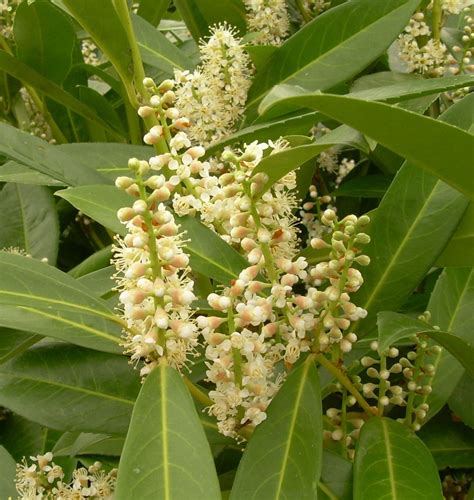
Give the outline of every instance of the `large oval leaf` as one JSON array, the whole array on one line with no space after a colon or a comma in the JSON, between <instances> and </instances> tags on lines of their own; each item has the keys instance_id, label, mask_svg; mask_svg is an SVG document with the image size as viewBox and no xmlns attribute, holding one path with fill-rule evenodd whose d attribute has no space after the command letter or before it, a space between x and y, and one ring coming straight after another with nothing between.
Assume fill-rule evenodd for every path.
<instances>
[{"instance_id":1,"label":"large oval leaf","mask_svg":"<svg viewBox=\"0 0 474 500\"><path fill-rule=\"evenodd\" d=\"M161 499L165 500L186 498L212 500L221 498L218 481L210 449L191 398L180 376L176 370L162 364L155 369L145 380L134 408L130 426L119 467L115 499L120 500L127 500L133 497L142 500Z\"/></svg>"},{"instance_id":2,"label":"large oval leaf","mask_svg":"<svg viewBox=\"0 0 474 500\"><path fill-rule=\"evenodd\" d=\"M436 176L468 196L474 199L474 177L472 173L472 157L474 153L474 138L472 134L449 124L454 109L446 116L446 123L393 106L382 103L366 101L343 96L315 94L290 99L295 108L308 108L317 110L362 132L374 140ZM474 98L471 94L458 108L471 105L474 110ZM446 144L457 145L447 149Z\"/></svg>"},{"instance_id":3,"label":"large oval leaf","mask_svg":"<svg viewBox=\"0 0 474 500\"><path fill-rule=\"evenodd\" d=\"M33 3L23 2L16 9L13 29L18 58L23 62L36 70L45 77L59 84L63 82L71 67L73 50L76 43L76 37L73 25L67 15L48 0L37 0Z\"/></svg>"},{"instance_id":4,"label":"large oval leaf","mask_svg":"<svg viewBox=\"0 0 474 500\"><path fill-rule=\"evenodd\" d=\"M370 0L354 0L332 9L309 23L295 34L275 52L263 69L259 72L249 93L249 107L257 103L269 88L279 83L301 86L309 90L325 90L347 80L359 72L382 53L398 35L418 5L418 0L388 0L381 2ZM352 21L340 23L343 19Z\"/></svg>"},{"instance_id":5,"label":"large oval leaf","mask_svg":"<svg viewBox=\"0 0 474 500\"><path fill-rule=\"evenodd\" d=\"M0 212L9 216L5 217L0 235L0 248L19 247L35 258L47 258L50 264L55 264L58 250L59 234L59 225L53 196L50 190L41 186L32 186L17 184L6 184L0 193Z\"/></svg>"},{"instance_id":6,"label":"large oval leaf","mask_svg":"<svg viewBox=\"0 0 474 500\"><path fill-rule=\"evenodd\" d=\"M109 308L105 302L92 296L89 290L71 277L55 268L31 258L0 252L0 325L52 337L93 349L116 353L121 353L120 341L121 321Z\"/></svg>"},{"instance_id":7,"label":"large oval leaf","mask_svg":"<svg viewBox=\"0 0 474 500\"><path fill-rule=\"evenodd\" d=\"M257 427L247 446L239 466L230 498L234 500L263 499L267 500L284 498L313 499L317 497L317 488L322 466L322 435L321 398L318 373L312 358L308 358L304 363L291 373L269 407L267 419Z\"/></svg>"},{"instance_id":8,"label":"large oval leaf","mask_svg":"<svg viewBox=\"0 0 474 500\"><path fill-rule=\"evenodd\" d=\"M428 449L408 428L393 420L386 418L373 418L363 426L356 448L354 467L354 500L381 499L402 500L415 499L438 500L443 498L440 481L436 465Z\"/></svg>"},{"instance_id":9,"label":"large oval leaf","mask_svg":"<svg viewBox=\"0 0 474 500\"><path fill-rule=\"evenodd\" d=\"M16 358L0 366L0 404L29 419L48 427L61 430L116 434L126 434L135 400L140 388L140 379L138 373L129 366L127 358L63 344L37 345Z\"/></svg>"}]
</instances>

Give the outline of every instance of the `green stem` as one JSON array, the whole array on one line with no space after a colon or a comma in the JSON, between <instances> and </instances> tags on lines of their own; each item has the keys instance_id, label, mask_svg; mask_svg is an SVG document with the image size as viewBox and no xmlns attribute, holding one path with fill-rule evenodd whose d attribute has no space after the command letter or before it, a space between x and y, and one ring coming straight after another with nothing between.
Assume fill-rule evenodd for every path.
<instances>
[{"instance_id":1,"label":"green stem","mask_svg":"<svg viewBox=\"0 0 474 500\"><path fill-rule=\"evenodd\" d=\"M142 145L142 135L140 127L140 123L138 119L138 116L135 109L131 105L131 104L124 99L124 103L129 131L130 140L132 144Z\"/></svg>"},{"instance_id":2,"label":"green stem","mask_svg":"<svg viewBox=\"0 0 474 500\"><path fill-rule=\"evenodd\" d=\"M346 441L347 429L347 390L343 388L342 393L341 418L341 427L343 434L341 442L342 453L345 459L347 456L347 445Z\"/></svg>"},{"instance_id":3,"label":"green stem","mask_svg":"<svg viewBox=\"0 0 474 500\"><path fill-rule=\"evenodd\" d=\"M433 39L440 42L441 36L442 14L442 0L433 0L432 17L432 27Z\"/></svg>"},{"instance_id":4,"label":"green stem","mask_svg":"<svg viewBox=\"0 0 474 500\"><path fill-rule=\"evenodd\" d=\"M405 423L411 426L413 422L412 421L412 415L414 410L414 406L416 395L416 391L412 391L409 395L407 401ZM419 354L416 359L413 376L412 380L418 384L418 382L421 372L421 368L423 364L424 360L424 349ZM419 351L418 347L416 351Z\"/></svg>"},{"instance_id":5,"label":"green stem","mask_svg":"<svg viewBox=\"0 0 474 500\"><path fill-rule=\"evenodd\" d=\"M317 354L314 359L322 366L331 374L353 395L360 406L366 413L367 415L372 416L377 414L377 410L371 407L356 388L345 374L336 366L332 363L322 354Z\"/></svg>"},{"instance_id":6,"label":"green stem","mask_svg":"<svg viewBox=\"0 0 474 500\"><path fill-rule=\"evenodd\" d=\"M381 400L385 395L387 388L387 382L385 379L381 378L380 379L378 397L378 411L381 416L383 416L385 406L381 404ZM380 357L380 368L379 375L384 369L385 371L387 367L386 356L382 355Z\"/></svg>"}]
</instances>

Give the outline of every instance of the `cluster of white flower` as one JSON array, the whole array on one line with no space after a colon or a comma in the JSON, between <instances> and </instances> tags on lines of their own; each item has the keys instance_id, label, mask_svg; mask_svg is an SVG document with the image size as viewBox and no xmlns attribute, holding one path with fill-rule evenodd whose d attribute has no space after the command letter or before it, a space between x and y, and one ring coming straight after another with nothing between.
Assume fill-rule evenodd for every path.
<instances>
[{"instance_id":1,"label":"cluster of white flower","mask_svg":"<svg viewBox=\"0 0 474 500\"><path fill-rule=\"evenodd\" d=\"M12 36L14 15L17 8L21 0L0 0L0 35L8 39Z\"/></svg>"},{"instance_id":2,"label":"cluster of white flower","mask_svg":"<svg viewBox=\"0 0 474 500\"><path fill-rule=\"evenodd\" d=\"M330 227L323 224L320 219L320 215L323 211L323 207L329 209L336 209L332 204L331 206L332 198L328 195L324 195L320 196L315 185L311 185L309 189L309 196L311 201L304 202L299 213L301 219L301 223L305 228L307 235L306 244L310 246L312 238L321 238L330 233Z\"/></svg>"},{"instance_id":3,"label":"cluster of white flower","mask_svg":"<svg viewBox=\"0 0 474 500\"><path fill-rule=\"evenodd\" d=\"M400 59L406 64L409 71L432 76L440 76L444 74L447 55L447 48L441 41L431 38L431 30L424 20L424 14L418 11L411 19L409 23L397 40ZM421 42L428 38L425 44Z\"/></svg>"},{"instance_id":4,"label":"cluster of white flower","mask_svg":"<svg viewBox=\"0 0 474 500\"><path fill-rule=\"evenodd\" d=\"M226 24L221 24L211 29L211 35L207 41L200 44L201 64L194 72L184 71L175 71L176 93L176 106L190 121L188 133L191 139L204 146L231 133L242 115L251 83L251 65L250 60L234 30Z\"/></svg>"},{"instance_id":5,"label":"cluster of white flower","mask_svg":"<svg viewBox=\"0 0 474 500\"><path fill-rule=\"evenodd\" d=\"M330 8L332 0L305 0L305 6L308 10L316 15L317 15Z\"/></svg>"},{"instance_id":6,"label":"cluster of white flower","mask_svg":"<svg viewBox=\"0 0 474 500\"><path fill-rule=\"evenodd\" d=\"M254 44L267 45L280 45L288 35L289 31L289 19L285 0L245 0L247 12L247 22L249 31L255 33L256 37L252 40Z\"/></svg>"},{"instance_id":7,"label":"cluster of white flower","mask_svg":"<svg viewBox=\"0 0 474 500\"><path fill-rule=\"evenodd\" d=\"M111 499L114 491L117 471L113 469L107 473L103 470L101 462L96 462L88 468L81 467L73 471L71 480L68 484L63 482L65 474L62 468L53 462L53 455L50 451L43 455L39 455L30 457L32 462L30 466L25 459L17 465L15 483L20 500L31 500L35 499L50 500Z\"/></svg>"},{"instance_id":8,"label":"cluster of white flower","mask_svg":"<svg viewBox=\"0 0 474 500\"><path fill-rule=\"evenodd\" d=\"M449 71L454 74L474 71L474 66L472 58L474 51L473 43L474 41L474 17L468 14L463 16L463 24L464 22L463 32L460 45L453 45L452 50L454 55L450 54L448 57ZM461 89L462 96L469 92L469 88Z\"/></svg>"},{"instance_id":9,"label":"cluster of white flower","mask_svg":"<svg viewBox=\"0 0 474 500\"><path fill-rule=\"evenodd\" d=\"M56 143L49 125L46 121L43 114L37 107L26 88L22 87L19 92L22 100L24 104L28 119L27 121L21 123L22 129L27 131L31 134L36 136L52 144Z\"/></svg>"},{"instance_id":10,"label":"cluster of white flower","mask_svg":"<svg viewBox=\"0 0 474 500\"><path fill-rule=\"evenodd\" d=\"M442 0L442 5L441 3L442 8L448 15L452 14L456 15L461 13L465 9L474 4L474 0Z\"/></svg>"},{"instance_id":11,"label":"cluster of white flower","mask_svg":"<svg viewBox=\"0 0 474 500\"><path fill-rule=\"evenodd\" d=\"M90 39L86 39L81 41L81 50L83 58L85 63L94 66L98 66L100 63L98 55L98 49L96 45Z\"/></svg>"}]
</instances>

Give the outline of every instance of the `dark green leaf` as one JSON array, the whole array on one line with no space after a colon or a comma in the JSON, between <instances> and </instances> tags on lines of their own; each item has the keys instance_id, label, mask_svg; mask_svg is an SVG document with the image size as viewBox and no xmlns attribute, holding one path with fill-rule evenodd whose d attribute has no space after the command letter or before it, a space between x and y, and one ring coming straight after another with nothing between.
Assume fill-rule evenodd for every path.
<instances>
[{"instance_id":1,"label":"dark green leaf","mask_svg":"<svg viewBox=\"0 0 474 500\"><path fill-rule=\"evenodd\" d=\"M15 161L9 161L0 166L0 182L10 182L20 184L46 186L64 186L65 184L49 176L34 170L22 164Z\"/></svg>"},{"instance_id":2,"label":"dark green leaf","mask_svg":"<svg viewBox=\"0 0 474 500\"><path fill-rule=\"evenodd\" d=\"M44 187L8 183L0 193L0 213L9 215L5 218L0 236L0 248L15 247L22 249L35 258L47 258L50 264L55 265L58 250L59 232L59 225L53 196L50 190Z\"/></svg>"},{"instance_id":3,"label":"dark green leaf","mask_svg":"<svg viewBox=\"0 0 474 500\"><path fill-rule=\"evenodd\" d=\"M323 462L320 481L318 484L318 500L352 500L352 463L348 460L328 450L324 450L323 455Z\"/></svg>"},{"instance_id":4,"label":"dark green leaf","mask_svg":"<svg viewBox=\"0 0 474 500\"><path fill-rule=\"evenodd\" d=\"M474 382L474 377L466 371L466 372L458 383L448 402L450 408L464 423L474 429L474 396L472 390Z\"/></svg>"},{"instance_id":5,"label":"dark green leaf","mask_svg":"<svg viewBox=\"0 0 474 500\"><path fill-rule=\"evenodd\" d=\"M38 138L4 123L0 123L0 153L25 165L30 168L55 179L66 185L76 185L108 182L106 178L92 169L78 157L66 154L57 147L53 146ZM2 53L0 50L0 60Z\"/></svg>"},{"instance_id":6,"label":"dark green leaf","mask_svg":"<svg viewBox=\"0 0 474 500\"><path fill-rule=\"evenodd\" d=\"M72 64L72 55L76 40L75 32L72 24L67 15L48 0L37 0L33 3L23 2L16 9L13 29L18 59L55 83L61 84L66 77Z\"/></svg>"},{"instance_id":7,"label":"dark green leaf","mask_svg":"<svg viewBox=\"0 0 474 500\"><path fill-rule=\"evenodd\" d=\"M115 271L115 267L111 266L103 268L84 275L78 279L79 282L93 292L97 297L101 297L111 291L112 288L116 285L112 278Z\"/></svg>"},{"instance_id":8,"label":"dark green leaf","mask_svg":"<svg viewBox=\"0 0 474 500\"><path fill-rule=\"evenodd\" d=\"M443 412L423 426L418 435L426 445L430 451L439 470L447 467L456 468L470 468L474 467L474 431L461 423L453 421L447 413Z\"/></svg>"},{"instance_id":9,"label":"dark green leaf","mask_svg":"<svg viewBox=\"0 0 474 500\"><path fill-rule=\"evenodd\" d=\"M175 69L183 70L192 68L193 64L179 48L168 40L165 36L154 27L142 18L137 15L132 17L134 31L143 61L145 63L164 72L168 76L173 76Z\"/></svg>"},{"instance_id":10,"label":"dark green leaf","mask_svg":"<svg viewBox=\"0 0 474 500\"><path fill-rule=\"evenodd\" d=\"M220 499L219 485L210 449L191 398L178 372L162 363L148 375L137 399L119 467L115 499L120 500L129 499L133 497L145 500L154 499L190 498L207 500Z\"/></svg>"},{"instance_id":11,"label":"dark green leaf","mask_svg":"<svg viewBox=\"0 0 474 500\"><path fill-rule=\"evenodd\" d=\"M226 21L232 26L237 28L241 34L245 33L246 29L245 8L242 0L220 0L216 2L212 0L174 0L174 4L177 8L193 37L196 41L209 34L209 28L216 24Z\"/></svg>"},{"instance_id":12,"label":"dark green leaf","mask_svg":"<svg viewBox=\"0 0 474 500\"><path fill-rule=\"evenodd\" d=\"M449 331L470 343L474 341L472 333L472 313L474 306L474 270L470 268L447 268L440 276L433 291L427 308L431 313L431 323L445 331ZM448 351L444 350L439 354L435 355L428 360L435 368L435 373L432 383L432 391L427 401L430 407L428 416L432 417L445 405L461 378L464 371L462 367Z\"/></svg>"},{"instance_id":13,"label":"dark green leaf","mask_svg":"<svg viewBox=\"0 0 474 500\"><path fill-rule=\"evenodd\" d=\"M36 423L28 420L16 414L8 413L4 419L0 421L0 442L8 451L17 462L20 462L24 456L27 457L48 451L44 449L45 444L48 436L48 429L43 427Z\"/></svg>"},{"instance_id":14,"label":"dark green leaf","mask_svg":"<svg viewBox=\"0 0 474 500\"><path fill-rule=\"evenodd\" d=\"M278 499L285 498L312 499L317 497L317 487L322 465L322 437L321 400L318 373L313 360L310 358L292 372L269 406L267 419L257 427L245 451L239 466L230 498L234 500L255 499Z\"/></svg>"},{"instance_id":15,"label":"dark green leaf","mask_svg":"<svg viewBox=\"0 0 474 500\"><path fill-rule=\"evenodd\" d=\"M383 2L375 2L371 0L354 0L332 9L306 25L281 46L270 59L267 65L257 76L249 94L249 107L255 105L272 86L282 83L294 86L300 86L311 91L328 89L354 76L379 56L398 35L419 3L417 0L387 0ZM342 18L351 22L340 23Z\"/></svg>"},{"instance_id":16,"label":"dark green leaf","mask_svg":"<svg viewBox=\"0 0 474 500\"><path fill-rule=\"evenodd\" d=\"M122 321L109 309L105 302L92 296L88 289L68 275L48 265L31 258L0 252L0 325L52 337L94 349L116 353L122 350L119 345Z\"/></svg>"},{"instance_id":17,"label":"dark green leaf","mask_svg":"<svg viewBox=\"0 0 474 500\"><path fill-rule=\"evenodd\" d=\"M21 353L37 342L43 338L38 335L29 334L23 331L6 328L0 328L0 364L5 362Z\"/></svg>"},{"instance_id":18,"label":"dark green leaf","mask_svg":"<svg viewBox=\"0 0 474 500\"><path fill-rule=\"evenodd\" d=\"M120 456L121 454L124 442L124 437L120 436L116 436L112 437L106 434L82 433L78 433L65 432L55 445L53 450L54 456L66 456L87 455Z\"/></svg>"},{"instance_id":19,"label":"dark green leaf","mask_svg":"<svg viewBox=\"0 0 474 500\"><path fill-rule=\"evenodd\" d=\"M360 100L345 96L315 94L291 99L294 107L315 109L339 121L357 129L386 147L405 157L415 165L426 170L474 199L474 178L471 174L471 159L474 152L474 139L473 135L447 123L407 111L400 108L381 103ZM445 144L456 144L456 148L447 148ZM458 110L469 103L463 102L463 106L456 106ZM448 115L444 119L449 120Z\"/></svg>"},{"instance_id":20,"label":"dark green leaf","mask_svg":"<svg viewBox=\"0 0 474 500\"><path fill-rule=\"evenodd\" d=\"M105 129L110 130L109 125L96 114L94 110L63 89L53 81L49 80L36 71L4 51L0 51L0 69L27 85L30 85L56 102L68 108L88 120L99 125Z\"/></svg>"},{"instance_id":21,"label":"dark green leaf","mask_svg":"<svg viewBox=\"0 0 474 500\"><path fill-rule=\"evenodd\" d=\"M16 462L4 447L0 445L0 472L1 470L0 479L0 498L7 499L16 497L17 495L15 483L16 469Z\"/></svg>"},{"instance_id":22,"label":"dark green leaf","mask_svg":"<svg viewBox=\"0 0 474 500\"><path fill-rule=\"evenodd\" d=\"M381 175L370 175L362 177L357 177L344 182L339 188L332 192L332 196L356 197L369 198L382 198L392 182L393 178Z\"/></svg>"},{"instance_id":23,"label":"dark green leaf","mask_svg":"<svg viewBox=\"0 0 474 500\"><path fill-rule=\"evenodd\" d=\"M170 4L170 0L141 0L138 9L137 14L143 18L154 26L157 26L162 18L166 12Z\"/></svg>"},{"instance_id":24,"label":"dark green leaf","mask_svg":"<svg viewBox=\"0 0 474 500\"><path fill-rule=\"evenodd\" d=\"M0 404L25 417L46 426L61 430L116 434L126 434L135 400L140 387L139 374L130 367L125 357L102 353L64 344L50 344L42 346L35 346L11 361L0 366Z\"/></svg>"},{"instance_id":25,"label":"dark green leaf","mask_svg":"<svg viewBox=\"0 0 474 500\"><path fill-rule=\"evenodd\" d=\"M443 498L440 481L436 465L429 451L420 439L402 424L390 419L376 417L364 424L356 448L354 467L354 500L380 499L384 498L397 499L418 499L435 500Z\"/></svg>"}]
</instances>

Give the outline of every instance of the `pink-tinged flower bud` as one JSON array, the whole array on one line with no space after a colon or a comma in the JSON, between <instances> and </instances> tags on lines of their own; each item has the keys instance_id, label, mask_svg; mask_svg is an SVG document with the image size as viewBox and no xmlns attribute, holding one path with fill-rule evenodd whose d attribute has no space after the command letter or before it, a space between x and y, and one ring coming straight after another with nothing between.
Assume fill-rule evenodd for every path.
<instances>
[{"instance_id":1,"label":"pink-tinged flower bud","mask_svg":"<svg viewBox=\"0 0 474 500\"><path fill-rule=\"evenodd\" d=\"M120 189L124 190L131 186L135 181L131 178L125 176L121 176L116 178L115 182L115 186Z\"/></svg>"},{"instance_id":2,"label":"pink-tinged flower bud","mask_svg":"<svg viewBox=\"0 0 474 500\"><path fill-rule=\"evenodd\" d=\"M132 219L135 215L135 213L133 209L129 207L126 207L119 209L117 213L117 216L121 223L122 222L126 222Z\"/></svg>"},{"instance_id":3,"label":"pink-tinged flower bud","mask_svg":"<svg viewBox=\"0 0 474 500\"><path fill-rule=\"evenodd\" d=\"M159 189L154 191L154 196L155 200L160 202L163 201L167 201L170 197L171 195L170 190L166 187L164 186Z\"/></svg>"},{"instance_id":4,"label":"pink-tinged flower bud","mask_svg":"<svg viewBox=\"0 0 474 500\"><path fill-rule=\"evenodd\" d=\"M320 238L313 238L310 243L312 248L320 250L321 249L327 248L331 246L330 245Z\"/></svg>"},{"instance_id":5,"label":"pink-tinged flower bud","mask_svg":"<svg viewBox=\"0 0 474 500\"><path fill-rule=\"evenodd\" d=\"M140 106L138 110L138 115L142 118L146 118L152 116L154 113L154 109L149 106Z\"/></svg>"},{"instance_id":6,"label":"pink-tinged flower bud","mask_svg":"<svg viewBox=\"0 0 474 500\"><path fill-rule=\"evenodd\" d=\"M133 205L133 209L135 212L135 213L140 215L145 213L148 209L147 204L144 200L136 200Z\"/></svg>"},{"instance_id":7,"label":"pink-tinged flower bud","mask_svg":"<svg viewBox=\"0 0 474 500\"><path fill-rule=\"evenodd\" d=\"M161 97L157 95L153 95L150 99L150 105L154 108L160 108L161 106Z\"/></svg>"},{"instance_id":8,"label":"pink-tinged flower bud","mask_svg":"<svg viewBox=\"0 0 474 500\"><path fill-rule=\"evenodd\" d=\"M187 255L185 254L177 254L172 260L171 258L170 265L171 265L179 269L181 269L186 268L189 264L189 259Z\"/></svg>"}]
</instances>

